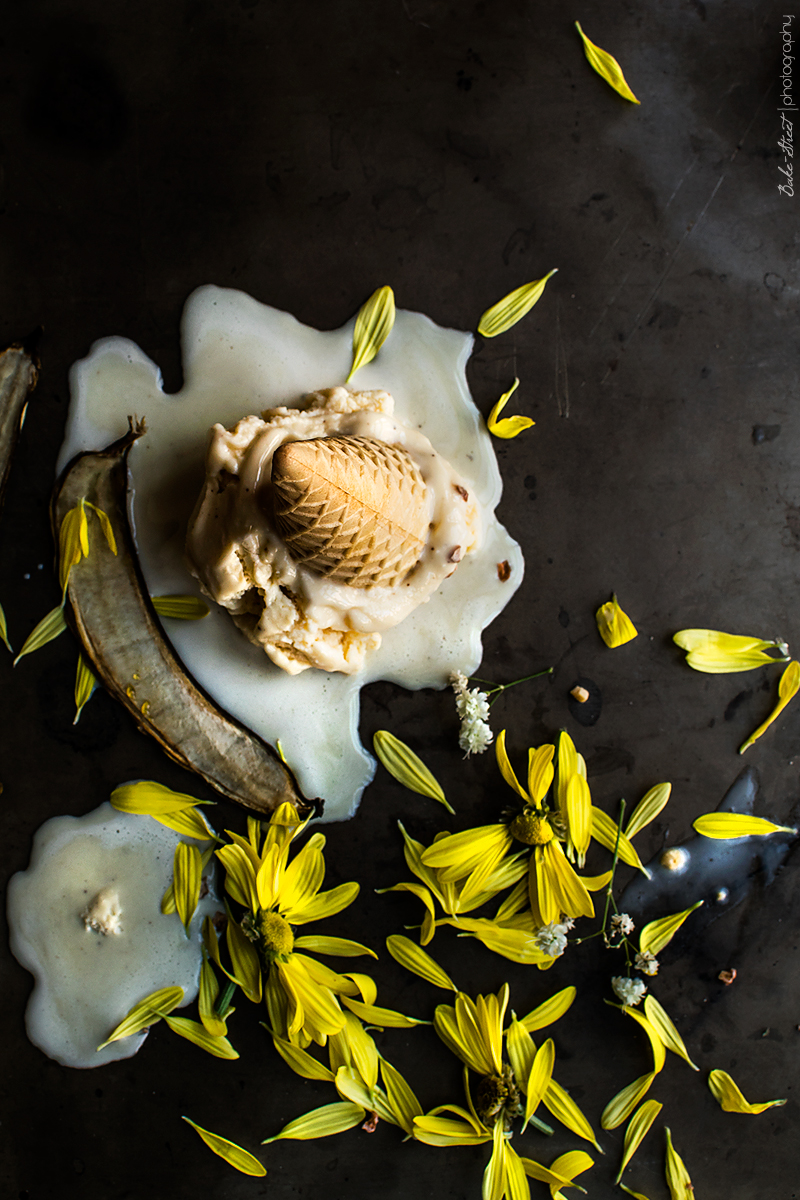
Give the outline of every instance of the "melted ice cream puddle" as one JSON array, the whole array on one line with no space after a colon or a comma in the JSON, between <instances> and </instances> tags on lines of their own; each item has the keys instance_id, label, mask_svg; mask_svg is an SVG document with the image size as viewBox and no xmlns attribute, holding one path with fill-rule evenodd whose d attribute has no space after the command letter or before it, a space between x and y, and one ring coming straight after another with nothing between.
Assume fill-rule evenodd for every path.
<instances>
[{"instance_id":1,"label":"melted ice cream puddle","mask_svg":"<svg viewBox=\"0 0 800 1200\"><path fill-rule=\"evenodd\" d=\"M326 799L325 820L350 817L376 766L358 740L359 690L366 683L383 678L410 688L444 687L452 670L475 671L481 659L481 631L501 611L523 580L521 551L493 515L503 489L490 439L469 394L464 370L473 344L471 335L438 327L422 314L399 311L391 334L374 361L361 369L350 387L387 390L395 397L397 419L424 432L438 452L463 476L481 509L483 540L431 599L385 636L360 673L346 677L313 670L288 678L243 637L222 610L200 622L168 622L168 636L191 674L222 707L273 745L278 739L305 795ZM147 419L148 432L133 449L129 461L133 488L132 517L142 570L151 594L197 592L184 561L185 528L203 481L207 432L216 421L230 427L243 417L281 404L296 405L306 393L343 383L350 369L354 320L336 332L320 332L237 291L208 286L196 290L186 303L182 324L185 386L174 396L163 393L159 370L134 343L120 337L102 339L72 368L70 413L59 469L81 450L99 450L126 432L130 412ZM511 566L507 582L499 581L498 563Z\"/></svg>"},{"instance_id":2,"label":"melted ice cream puddle","mask_svg":"<svg viewBox=\"0 0 800 1200\"><path fill-rule=\"evenodd\" d=\"M174 850L180 836L150 818L119 813L106 803L84 817L53 817L36 832L29 868L11 877L7 894L11 949L18 961L35 976L35 985L26 1010L27 1035L46 1055L69 1067L92 1067L136 1054L148 1033L144 1031L113 1043L101 1051L96 1049L134 1004L158 988L176 985L184 988L186 1005L196 997L201 963L201 930L203 919L220 907L211 893L200 902L187 940L178 914L161 914L160 899L172 879ZM119 908L119 933L111 928L107 934L86 927L86 915L108 917L113 906Z\"/></svg>"}]
</instances>

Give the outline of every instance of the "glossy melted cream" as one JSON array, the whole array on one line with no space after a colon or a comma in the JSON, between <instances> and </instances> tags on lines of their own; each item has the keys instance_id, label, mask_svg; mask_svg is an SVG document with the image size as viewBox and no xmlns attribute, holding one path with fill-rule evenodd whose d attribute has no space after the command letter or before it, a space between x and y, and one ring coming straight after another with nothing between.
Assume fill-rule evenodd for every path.
<instances>
[{"instance_id":1,"label":"glossy melted cream","mask_svg":"<svg viewBox=\"0 0 800 1200\"><path fill-rule=\"evenodd\" d=\"M47 821L36 833L29 867L11 878L7 893L11 949L18 961L35 976L35 985L25 1013L29 1039L46 1054L67 1067L92 1067L136 1054L147 1036L147 1031L120 1040L98 1052L98 1047L135 1003L162 986L183 986L186 1005L196 997L201 963L201 929L203 918L221 907L211 893L201 901L187 938L178 915L160 913L161 897L172 880L174 850L180 836L148 817L119 813L108 802L81 818L62 816ZM86 913L96 916L111 900L119 910L118 932L110 925L107 934L87 926Z\"/></svg>"},{"instance_id":2,"label":"glossy melted cream","mask_svg":"<svg viewBox=\"0 0 800 1200\"><path fill-rule=\"evenodd\" d=\"M391 334L374 361L359 370L350 387L387 390L395 399L395 416L407 429L420 431L463 479L478 507L483 541L427 601L382 636L382 642L355 676L309 670L291 678L265 659L263 652L245 639L222 609L200 622L165 621L168 636L190 672L222 707L273 745L277 739L305 794L326 798L325 820L342 819L353 814L363 789L374 773L374 762L358 740L359 690L366 683L383 678L410 688L443 687L454 669L472 673L481 661L481 631L500 612L522 582L523 564L520 549L494 517L502 485L489 436L469 394L464 370L473 344L471 335L438 327L422 314L399 311ZM59 469L81 450L100 450L127 430L129 413L146 418L148 431L132 450L129 461L133 488L131 515L143 573L152 594L197 592L183 556L186 527L203 480L208 429L218 422L230 428L244 417L280 405L298 406L307 393L344 382L350 369L354 320L336 332L320 332L240 292L208 286L197 289L187 301L182 324L185 385L176 395L164 394L158 369L133 342L120 338L102 339L72 368L70 413ZM503 583L497 567L506 562L511 572Z\"/></svg>"}]
</instances>

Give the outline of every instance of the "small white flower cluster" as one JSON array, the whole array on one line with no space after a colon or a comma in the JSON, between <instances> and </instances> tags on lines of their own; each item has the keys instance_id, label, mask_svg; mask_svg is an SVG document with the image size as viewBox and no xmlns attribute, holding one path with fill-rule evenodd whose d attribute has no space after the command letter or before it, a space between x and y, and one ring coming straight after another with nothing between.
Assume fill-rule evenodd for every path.
<instances>
[{"instance_id":1,"label":"small white flower cluster","mask_svg":"<svg viewBox=\"0 0 800 1200\"><path fill-rule=\"evenodd\" d=\"M471 754L482 754L493 741L493 733L488 722L489 714L489 702L486 694L477 689L468 689L468 678L460 672L452 672L450 682L454 692L457 711L461 724L459 738L459 745L467 757Z\"/></svg>"},{"instance_id":2,"label":"small white flower cluster","mask_svg":"<svg viewBox=\"0 0 800 1200\"><path fill-rule=\"evenodd\" d=\"M648 988L640 978L613 977L611 981L614 992L625 1006L637 1006L642 1000Z\"/></svg>"},{"instance_id":3,"label":"small white flower cluster","mask_svg":"<svg viewBox=\"0 0 800 1200\"><path fill-rule=\"evenodd\" d=\"M654 976L658 974L659 964L657 958L648 950L643 952L637 952L635 960L635 967L647 976Z\"/></svg>"},{"instance_id":4,"label":"small white flower cluster","mask_svg":"<svg viewBox=\"0 0 800 1200\"><path fill-rule=\"evenodd\" d=\"M635 929L635 925L630 916L626 913L618 913L611 916L611 922L614 932L627 936L631 934Z\"/></svg>"},{"instance_id":5,"label":"small white flower cluster","mask_svg":"<svg viewBox=\"0 0 800 1200\"><path fill-rule=\"evenodd\" d=\"M550 923L539 928L536 933L535 944L538 949L550 957L555 958L560 957L565 951L568 941L566 934L573 927L574 923L571 919L567 918L560 923Z\"/></svg>"}]
</instances>

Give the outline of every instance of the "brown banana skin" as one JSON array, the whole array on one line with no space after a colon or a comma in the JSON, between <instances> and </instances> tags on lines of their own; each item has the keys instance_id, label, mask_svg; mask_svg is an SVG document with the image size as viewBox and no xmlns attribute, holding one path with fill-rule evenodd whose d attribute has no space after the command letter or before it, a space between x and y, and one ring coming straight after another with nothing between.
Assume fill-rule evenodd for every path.
<instances>
[{"instance_id":1,"label":"brown banana skin","mask_svg":"<svg viewBox=\"0 0 800 1200\"><path fill-rule=\"evenodd\" d=\"M247 808L267 814L288 800L303 815L321 812L323 801L306 801L289 770L268 744L223 711L192 679L165 638L140 570L127 515L128 452L145 429L144 423L131 420L128 433L103 451L81 453L67 466L56 486L50 510L56 544L64 515L84 498L108 514L118 547L115 557L90 513L91 554L70 570L65 616L79 638L92 669L108 691L128 709L141 731L155 738L171 758L203 777L216 791Z\"/></svg>"},{"instance_id":2,"label":"brown banana skin","mask_svg":"<svg viewBox=\"0 0 800 1200\"><path fill-rule=\"evenodd\" d=\"M0 353L0 504L1 508L12 457L21 426L28 396L36 385L38 374L38 365L33 356L21 345L15 344Z\"/></svg>"}]
</instances>

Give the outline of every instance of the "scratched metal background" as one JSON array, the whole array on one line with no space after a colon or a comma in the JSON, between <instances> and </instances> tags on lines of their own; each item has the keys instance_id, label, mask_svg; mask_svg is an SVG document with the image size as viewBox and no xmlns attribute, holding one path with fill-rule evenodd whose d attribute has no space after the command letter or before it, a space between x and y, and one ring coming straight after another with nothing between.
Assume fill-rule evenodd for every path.
<instances>
[{"instance_id":1,"label":"scratched metal background","mask_svg":"<svg viewBox=\"0 0 800 1200\"><path fill-rule=\"evenodd\" d=\"M67 369L99 335L126 334L161 365L168 390L180 385L178 322L184 298L200 282L235 285L321 329L339 327L377 285L392 283L399 303L454 328L473 329L483 308L516 285L560 267L539 307L512 334L476 345L469 378L482 411L519 375L518 407L537 421L533 432L497 447L506 487L500 515L527 551L527 580L486 636L483 676L503 682L552 663L554 675L513 692L494 709L515 757L566 726L585 755L596 800L609 811L665 777L675 785L668 811L641 836L642 858L689 834L693 817L715 805L741 769L735 748L771 709L778 671L715 677L690 673L669 637L693 624L800 640L797 593L800 516L797 303L798 198L778 195L779 6L675 0L643 5L578 0L569 11L540 0L295 0L179 0L169 5L44 1L3 15L0 324L6 343L43 324L41 377L16 456L0 530L1 593L15 644L56 601L46 507L67 406ZM90 1073L62 1070L26 1042L22 1019L31 979L9 956L4 938L1 1193L12 1200L288 1197L476 1198L487 1150L406 1146L393 1128L265 1148L266 1181L243 1179L206 1151L179 1119L181 1112L253 1149L291 1117L333 1098L328 1087L295 1079L272 1052L255 1013L240 1006L232 1036L242 1056L236 1064L213 1061L158 1027L137 1058ZM771 886L754 876L746 902L711 923L698 919L668 950L654 990L681 1027L701 1074L672 1057L652 1092L665 1108L625 1179L653 1200L664 1200L662 1120L669 1124L703 1198L788 1200L799 1195L797 1081L800 1066L797 853ZM71 727L75 649L66 637L14 669L1 657L3 877L26 865L33 832L48 815L93 809L119 780L150 775L182 790L194 784L101 695ZM573 980L580 989L575 1009L555 1029L559 1077L596 1123L609 1096L649 1067L647 1043L602 1002L617 962L588 948L572 951L547 974L513 966L443 929L431 948L466 991L487 990L509 980L518 1014ZM329 828L329 883L359 877L363 895L330 929L375 944L420 917L415 900L372 890L406 877L395 820L426 842L443 823L439 811L380 774L352 823ZM376 684L363 697L363 736L386 726L415 746L442 780L459 812L451 828L493 820L505 798L491 755L466 763L458 756L452 698ZM380 1049L407 1074L426 1108L460 1098L459 1072L429 1030L379 1035ZM796 816L800 706L748 754L762 781L758 810L785 822ZM570 23L577 16L591 37L618 56L642 106L626 105L589 70ZM711 1067L729 1069L751 1099L788 1097L788 1106L757 1117L723 1115L704 1084ZM383 956L376 968L382 1002L426 1017L439 997ZM640 629L638 640L612 653L600 643L591 614L614 588ZM604 698L598 723L581 728L567 706L567 692L578 677L593 680ZM596 1200L612 1197L622 1135L601 1134L606 1155L585 1180ZM578 1141L561 1130L549 1143L530 1133L515 1146L546 1163ZM726 966L739 971L734 987L716 980ZM243 814L221 806L226 824L243 825Z\"/></svg>"}]
</instances>

